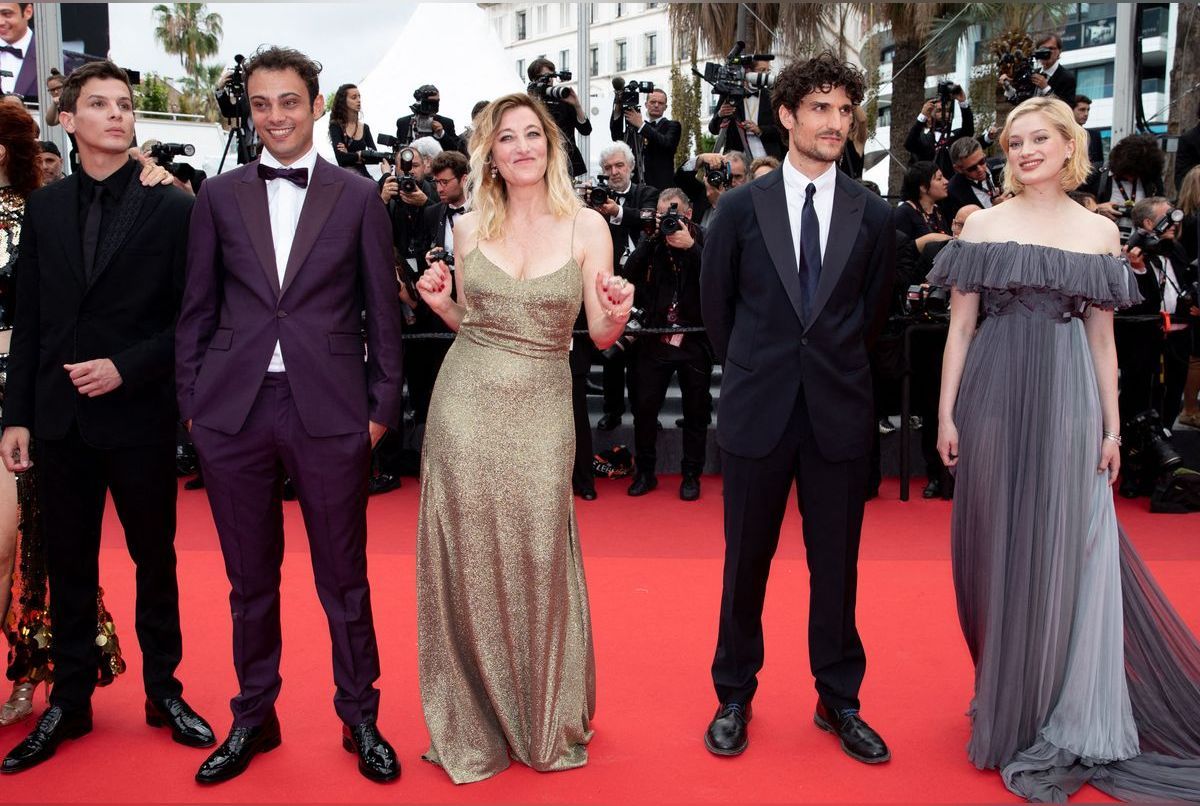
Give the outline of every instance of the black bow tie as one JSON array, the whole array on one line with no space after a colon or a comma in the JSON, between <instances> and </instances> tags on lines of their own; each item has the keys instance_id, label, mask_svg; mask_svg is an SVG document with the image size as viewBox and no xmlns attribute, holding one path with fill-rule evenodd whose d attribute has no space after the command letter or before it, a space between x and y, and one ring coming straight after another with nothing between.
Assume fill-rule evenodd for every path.
<instances>
[{"instance_id":1,"label":"black bow tie","mask_svg":"<svg viewBox=\"0 0 1200 806\"><path fill-rule=\"evenodd\" d=\"M308 168L275 168L271 166L265 165L260 162L258 166L258 176L267 181L275 179L283 179L291 182L300 188L307 188L309 173Z\"/></svg>"},{"instance_id":2,"label":"black bow tie","mask_svg":"<svg viewBox=\"0 0 1200 806\"><path fill-rule=\"evenodd\" d=\"M465 211L465 206L461 207L448 206L447 211L447 217L451 218L457 215L463 214Z\"/></svg>"},{"instance_id":3,"label":"black bow tie","mask_svg":"<svg viewBox=\"0 0 1200 806\"><path fill-rule=\"evenodd\" d=\"M6 52L10 53L19 59L24 57L24 53L22 49L14 46L5 44L6 45L0 45L0 52Z\"/></svg>"}]
</instances>

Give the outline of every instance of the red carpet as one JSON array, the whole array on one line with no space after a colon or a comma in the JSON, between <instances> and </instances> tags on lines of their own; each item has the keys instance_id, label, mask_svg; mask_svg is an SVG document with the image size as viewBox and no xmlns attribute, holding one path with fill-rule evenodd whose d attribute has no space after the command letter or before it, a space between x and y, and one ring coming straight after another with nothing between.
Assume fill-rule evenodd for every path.
<instances>
[{"instance_id":1,"label":"red carpet","mask_svg":"<svg viewBox=\"0 0 1200 806\"><path fill-rule=\"evenodd\" d=\"M885 484L882 498L868 505L861 564L859 620L870 662L862 696L865 716L888 738L893 762L871 769L850 760L810 722L814 696L806 655L807 574L795 510L789 514L766 601L767 651L747 754L735 759L715 759L703 748L702 733L715 705L708 669L714 644L722 553L720 479L706 478L701 501L685 505L674 496L677 478L664 478L658 492L635 500L624 495L625 482L599 483L599 500L578 506L592 604L598 661L598 711L588 767L563 773L537 774L517 764L489 781L455 788L439 769L419 759L427 744L416 682L414 558L417 483L406 478L404 489L372 499L370 507L370 571L383 669L381 727L400 753L405 772L397 784L379 787L358 777L352 756L341 750L326 626L315 595L298 508L287 505L289 548L284 570L283 746L255 761L245 776L214 789L200 789L191 778L207 752L181 747L142 723L139 655L132 621L132 570L113 511L107 515L101 575L130 666L128 674L95 695L95 732L63 746L55 759L34 771L0 779L5 802L788 802L1013 802L995 773L976 771L964 758L972 670L957 623L949 566L947 502L898 502L898 483ZM223 736L229 724L228 699L234 692L226 580L205 496L181 491L178 548L186 654L180 672L189 700ZM1149 515L1142 500L1119 503L1119 516L1187 622L1200 630L1200 598L1193 587L1200 568L1200 516ZM17 743L31 722L0 731L2 749ZM1089 787L1081 799L1107 800Z\"/></svg>"}]
</instances>

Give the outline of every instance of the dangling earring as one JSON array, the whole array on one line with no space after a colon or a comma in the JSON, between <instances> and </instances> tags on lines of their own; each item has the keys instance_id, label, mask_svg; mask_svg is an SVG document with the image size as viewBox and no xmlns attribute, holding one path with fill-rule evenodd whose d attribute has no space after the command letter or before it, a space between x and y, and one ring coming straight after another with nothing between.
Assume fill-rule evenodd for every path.
<instances>
[{"instance_id":1,"label":"dangling earring","mask_svg":"<svg viewBox=\"0 0 1200 806\"><path fill-rule=\"evenodd\" d=\"M491 177L493 181L497 180L499 176L499 172L497 167L493 165L490 171Z\"/></svg>"}]
</instances>

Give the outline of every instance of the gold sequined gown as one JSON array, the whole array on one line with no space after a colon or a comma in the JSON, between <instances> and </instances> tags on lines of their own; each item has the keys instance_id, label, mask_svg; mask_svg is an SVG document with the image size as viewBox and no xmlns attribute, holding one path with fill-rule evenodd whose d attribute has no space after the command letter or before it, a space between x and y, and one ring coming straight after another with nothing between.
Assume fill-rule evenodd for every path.
<instances>
[{"instance_id":1,"label":"gold sequined gown","mask_svg":"<svg viewBox=\"0 0 1200 806\"><path fill-rule=\"evenodd\" d=\"M467 255L460 276L466 291L467 311L435 384L424 439L417 546L418 649L420 688L431 747L425 758L442 766L456 784L478 781L506 769L511 757L542 772L585 765L595 702L595 673L589 609L571 486L574 440L568 355L571 333L582 300L582 270L573 258L553 273L522 281L507 275L476 248Z\"/></svg>"}]
</instances>

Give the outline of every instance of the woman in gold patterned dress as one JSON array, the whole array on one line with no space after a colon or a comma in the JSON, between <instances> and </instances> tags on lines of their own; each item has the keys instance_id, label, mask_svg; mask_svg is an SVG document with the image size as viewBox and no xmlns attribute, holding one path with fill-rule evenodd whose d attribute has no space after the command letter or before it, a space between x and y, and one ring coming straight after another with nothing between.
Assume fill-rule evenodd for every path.
<instances>
[{"instance_id":1,"label":"woman in gold patterned dress","mask_svg":"<svg viewBox=\"0 0 1200 806\"><path fill-rule=\"evenodd\" d=\"M417 546L418 651L421 695L432 746L425 758L442 766L456 784L484 779L507 768L510 757L542 772L585 765L595 701L595 671L589 612L571 484L574 438L568 358L573 325L583 300L590 338L603 349L621 334L632 304L633 286L612 275L611 237L601 215L580 205L572 190L562 136L543 105L521 93L497 99L478 115L471 143L470 197L473 210L455 224L457 302L451 298L454 282L445 262L433 262L418 284L423 299L458 335L443 364L434 389L424 440Z\"/></svg>"}]
</instances>

